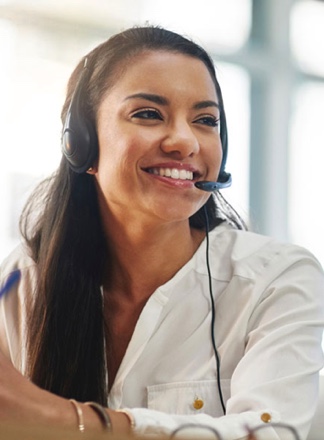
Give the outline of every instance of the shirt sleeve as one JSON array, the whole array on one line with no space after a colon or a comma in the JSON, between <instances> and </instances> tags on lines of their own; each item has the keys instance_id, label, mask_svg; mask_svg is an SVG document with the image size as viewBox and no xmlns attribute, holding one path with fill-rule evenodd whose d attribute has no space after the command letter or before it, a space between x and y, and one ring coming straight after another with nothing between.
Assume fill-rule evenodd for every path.
<instances>
[{"instance_id":1,"label":"shirt sleeve","mask_svg":"<svg viewBox=\"0 0 324 440\"><path fill-rule=\"evenodd\" d=\"M323 270L315 258L307 251L302 248L288 246L267 265L255 282L254 290L259 292L259 298L251 313L246 333L245 353L236 367L231 380L231 394L226 406L226 415L218 418L203 414L191 415L173 415L147 409L136 408L130 410L135 418L136 433L141 435L164 434L169 435L183 425L203 425L217 430L224 440L234 440L246 436L246 427L253 428L269 421L273 423L279 422L288 424L297 429L301 439L306 439L315 412L318 395L318 373L323 365L323 355L321 346L324 320L324 285ZM266 439L279 439L274 429L270 429Z\"/></svg>"},{"instance_id":2,"label":"shirt sleeve","mask_svg":"<svg viewBox=\"0 0 324 440\"><path fill-rule=\"evenodd\" d=\"M30 292L33 282L33 274L34 270L28 257L22 247L17 247L0 266L0 282L2 286L11 274L15 271L19 270L21 274L20 280L13 284L10 289L0 300L0 349L3 353L14 365L20 372L24 373L26 362L26 337L27 333L26 320L26 292Z\"/></svg>"}]
</instances>

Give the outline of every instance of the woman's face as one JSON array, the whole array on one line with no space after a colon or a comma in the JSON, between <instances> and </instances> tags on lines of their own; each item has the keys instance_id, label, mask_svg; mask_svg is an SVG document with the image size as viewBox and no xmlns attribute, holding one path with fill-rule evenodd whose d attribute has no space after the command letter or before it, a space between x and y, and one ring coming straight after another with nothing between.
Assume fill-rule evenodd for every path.
<instances>
[{"instance_id":1,"label":"woman's face","mask_svg":"<svg viewBox=\"0 0 324 440\"><path fill-rule=\"evenodd\" d=\"M141 219L163 222L186 220L198 210L206 201L209 195L193 186L196 180L217 180L222 157L222 152L218 124L219 114L218 101L213 81L203 61L184 55L165 51L143 53L131 61L121 76L105 96L98 109L97 126L99 145L99 156L97 165L94 170L99 190L101 204L107 212L124 220Z\"/></svg>"}]
</instances>

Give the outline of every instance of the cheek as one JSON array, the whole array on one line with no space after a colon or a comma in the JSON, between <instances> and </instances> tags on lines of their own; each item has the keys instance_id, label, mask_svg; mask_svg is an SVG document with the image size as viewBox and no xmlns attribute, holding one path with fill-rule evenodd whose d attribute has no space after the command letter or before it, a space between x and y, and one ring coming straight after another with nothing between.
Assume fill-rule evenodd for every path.
<instances>
[{"instance_id":1,"label":"cheek","mask_svg":"<svg viewBox=\"0 0 324 440\"><path fill-rule=\"evenodd\" d=\"M109 172L116 176L116 173L125 173L125 176L132 177L137 172L139 164L143 159L151 155L152 151L156 151L158 149L159 141L157 133L152 133L152 131L146 130L141 131L128 129L120 132L115 131L111 137L105 136L100 139L99 148L99 153L98 170L105 172Z\"/></svg>"},{"instance_id":2,"label":"cheek","mask_svg":"<svg viewBox=\"0 0 324 440\"><path fill-rule=\"evenodd\" d=\"M223 156L223 152L221 142L219 142L219 143L216 150L217 163L218 169L220 168Z\"/></svg>"},{"instance_id":3,"label":"cheek","mask_svg":"<svg viewBox=\"0 0 324 440\"><path fill-rule=\"evenodd\" d=\"M117 185L119 187L126 186L134 173L136 173L138 159L140 158L141 152L141 147L143 144L143 140L138 137L122 132L115 131L110 135L106 134L99 139L98 180L104 184L106 188Z\"/></svg>"},{"instance_id":4,"label":"cheek","mask_svg":"<svg viewBox=\"0 0 324 440\"><path fill-rule=\"evenodd\" d=\"M208 157L206 158L209 164L209 168L210 172L213 176L215 178L217 177L219 172L222 160L223 155L222 146L220 141L219 139L216 143L214 142L208 150Z\"/></svg>"}]
</instances>

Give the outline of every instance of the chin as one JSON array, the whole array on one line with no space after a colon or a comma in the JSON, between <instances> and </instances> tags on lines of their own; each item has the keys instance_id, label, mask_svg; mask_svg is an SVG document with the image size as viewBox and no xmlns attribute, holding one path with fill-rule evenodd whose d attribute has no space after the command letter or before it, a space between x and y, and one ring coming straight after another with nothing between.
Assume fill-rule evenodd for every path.
<instances>
[{"instance_id":1,"label":"chin","mask_svg":"<svg viewBox=\"0 0 324 440\"><path fill-rule=\"evenodd\" d=\"M166 197L161 197L161 193L158 197L154 197L147 199L148 205L147 203L146 208L152 212L157 217L167 222L171 222L188 221L190 217L196 213L203 205L206 201L201 199L193 201L192 199L181 197L171 196L170 194Z\"/></svg>"},{"instance_id":2,"label":"chin","mask_svg":"<svg viewBox=\"0 0 324 440\"><path fill-rule=\"evenodd\" d=\"M189 221L189 218L197 212L197 210L187 209L179 209L179 206L175 206L172 208L164 209L163 211L159 210L159 213L155 212L159 217L167 222L184 222Z\"/></svg>"}]
</instances>

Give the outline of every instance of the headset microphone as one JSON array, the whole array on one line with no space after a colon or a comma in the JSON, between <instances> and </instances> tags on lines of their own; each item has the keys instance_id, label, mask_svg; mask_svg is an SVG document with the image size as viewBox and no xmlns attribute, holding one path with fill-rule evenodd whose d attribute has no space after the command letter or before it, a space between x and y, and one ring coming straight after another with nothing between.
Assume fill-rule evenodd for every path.
<instances>
[{"instance_id":1,"label":"headset microphone","mask_svg":"<svg viewBox=\"0 0 324 440\"><path fill-rule=\"evenodd\" d=\"M208 192L212 192L221 189L227 188L232 185L231 184L232 182L232 178L230 174L226 172L226 180L222 181L199 181L195 182L195 186L199 189Z\"/></svg>"},{"instance_id":2,"label":"headset microphone","mask_svg":"<svg viewBox=\"0 0 324 440\"><path fill-rule=\"evenodd\" d=\"M218 183L220 182L206 181L199 181L195 183L195 186L199 189L208 192L212 192L216 190L220 189L221 184Z\"/></svg>"}]
</instances>

